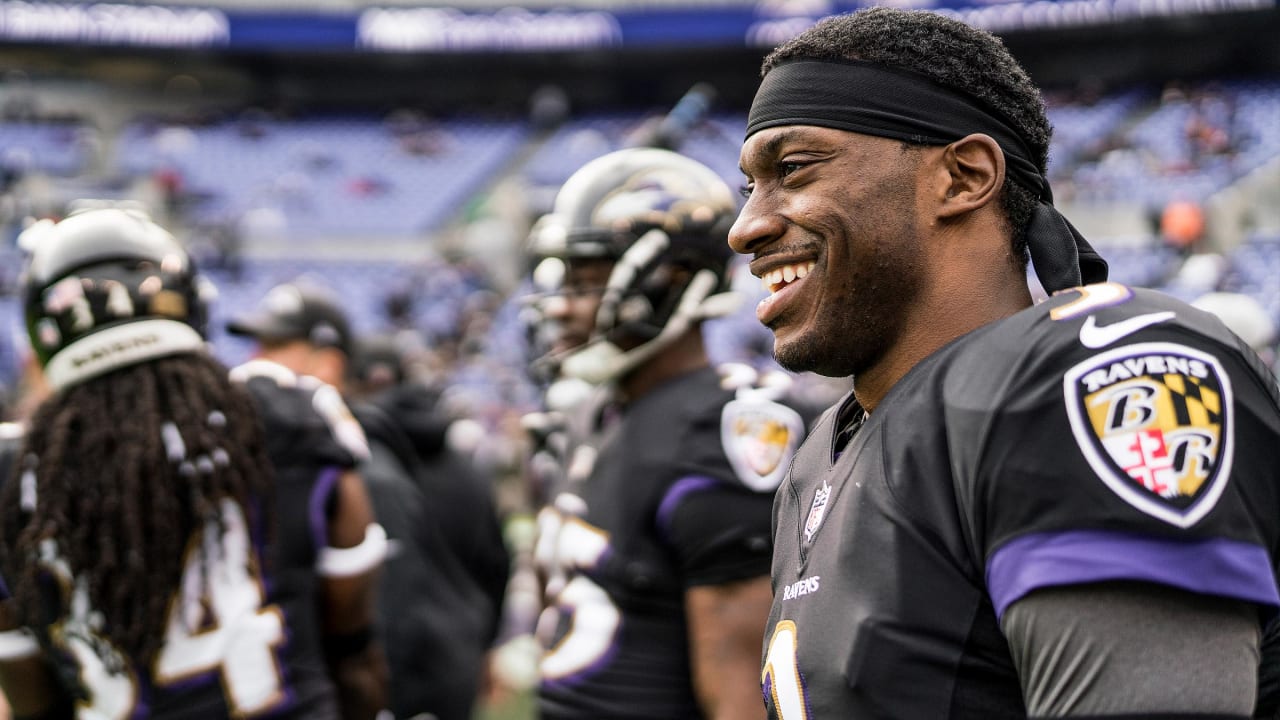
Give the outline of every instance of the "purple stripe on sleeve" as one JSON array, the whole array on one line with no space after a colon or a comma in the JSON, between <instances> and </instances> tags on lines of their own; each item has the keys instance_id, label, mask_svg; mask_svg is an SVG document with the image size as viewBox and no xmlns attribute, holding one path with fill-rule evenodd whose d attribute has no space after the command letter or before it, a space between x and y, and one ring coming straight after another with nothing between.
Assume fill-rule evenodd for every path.
<instances>
[{"instance_id":1,"label":"purple stripe on sleeve","mask_svg":"<svg viewBox=\"0 0 1280 720\"><path fill-rule=\"evenodd\" d=\"M1280 596L1266 550L1253 544L1221 538L1186 541L1101 530L1079 530L1026 535L1009 542L997 550L989 561L986 574L988 589L998 617L1014 602L1037 588L1117 580L1145 581L1179 588L1193 592L1239 599L1274 608L1280 607Z\"/></svg>"},{"instance_id":2,"label":"purple stripe on sleeve","mask_svg":"<svg viewBox=\"0 0 1280 720\"><path fill-rule=\"evenodd\" d=\"M328 535L326 506L339 478L339 468L329 467L321 471L312 490L309 505L310 524L313 536L314 547L318 550L328 546Z\"/></svg>"},{"instance_id":3,"label":"purple stripe on sleeve","mask_svg":"<svg viewBox=\"0 0 1280 720\"><path fill-rule=\"evenodd\" d=\"M718 486L720 482L713 478L706 476L687 476L678 480L669 487L659 505L656 515L657 528L663 535L665 540L669 532L672 516L682 501L690 494Z\"/></svg>"}]
</instances>

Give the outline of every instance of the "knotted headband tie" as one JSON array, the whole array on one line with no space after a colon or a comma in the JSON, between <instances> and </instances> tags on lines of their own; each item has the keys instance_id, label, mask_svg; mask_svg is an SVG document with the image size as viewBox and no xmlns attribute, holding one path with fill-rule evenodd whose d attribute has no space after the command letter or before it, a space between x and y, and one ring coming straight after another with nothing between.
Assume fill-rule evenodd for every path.
<instances>
[{"instance_id":1,"label":"knotted headband tie","mask_svg":"<svg viewBox=\"0 0 1280 720\"><path fill-rule=\"evenodd\" d=\"M1011 123L972 98L942 86L917 73L862 61L793 60L777 65L766 74L758 90L749 113L746 137L766 128L794 125L820 126L900 140L914 144L945 145L977 132L992 137L1003 151L1009 176L1040 200L1027 229L1029 250L1038 279L1048 292L1107 280L1107 264L1055 207L1049 182L1039 170L1026 141Z\"/></svg>"}]
</instances>

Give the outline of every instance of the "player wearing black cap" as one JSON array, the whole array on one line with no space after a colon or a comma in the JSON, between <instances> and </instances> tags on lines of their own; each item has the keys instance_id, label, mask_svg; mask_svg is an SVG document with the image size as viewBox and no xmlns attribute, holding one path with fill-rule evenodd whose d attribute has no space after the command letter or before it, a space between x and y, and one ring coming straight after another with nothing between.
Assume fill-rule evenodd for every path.
<instances>
[{"instance_id":1,"label":"player wearing black cap","mask_svg":"<svg viewBox=\"0 0 1280 720\"><path fill-rule=\"evenodd\" d=\"M877 8L825 20L768 56L741 155L748 199L729 239L771 291L756 314L775 334L775 356L786 368L854 378L854 390L823 417L799 451L774 505L773 601L761 677L771 718L923 719L1049 717L1250 717L1256 699L1260 633L1280 604L1274 573L1280 535L1280 410L1275 384L1249 349L1212 316L1159 294L1105 282L1106 266L1054 208L1044 173L1050 131L1038 91L996 38L936 14ZM1026 280L1027 254L1051 299L1033 308Z\"/></svg>"},{"instance_id":2,"label":"player wearing black cap","mask_svg":"<svg viewBox=\"0 0 1280 720\"><path fill-rule=\"evenodd\" d=\"M257 345L257 356L285 366L299 374L314 376L333 386L341 388L346 378L354 349L352 331L346 312L341 308L338 297L327 287L304 279L278 285L269 290L254 309L229 321L226 328L230 334L254 339Z\"/></svg>"}]
</instances>

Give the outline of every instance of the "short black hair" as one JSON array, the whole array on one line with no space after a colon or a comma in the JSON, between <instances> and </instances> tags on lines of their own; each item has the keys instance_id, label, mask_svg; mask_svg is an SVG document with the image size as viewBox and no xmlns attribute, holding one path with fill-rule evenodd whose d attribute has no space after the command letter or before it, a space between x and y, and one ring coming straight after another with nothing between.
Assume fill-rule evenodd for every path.
<instances>
[{"instance_id":1,"label":"short black hair","mask_svg":"<svg viewBox=\"0 0 1280 720\"><path fill-rule=\"evenodd\" d=\"M936 13L876 7L828 18L772 51L763 62L762 76L783 62L791 59L860 60L917 72L941 85L974 98L1010 122L1027 143L1039 172L1045 174L1052 131L1040 92L1026 72L996 36ZM1020 258L1024 267L1027 259L1027 227L1038 201L1035 191L1017 185L1007 173L1000 200L1011 233L1015 260Z\"/></svg>"}]
</instances>

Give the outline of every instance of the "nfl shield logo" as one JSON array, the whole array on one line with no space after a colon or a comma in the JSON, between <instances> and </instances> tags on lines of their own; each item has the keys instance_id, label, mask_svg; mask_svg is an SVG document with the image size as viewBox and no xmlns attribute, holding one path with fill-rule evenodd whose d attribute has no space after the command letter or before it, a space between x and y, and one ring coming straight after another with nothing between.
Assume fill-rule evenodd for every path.
<instances>
[{"instance_id":1,"label":"nfl shield logo","mask_svg":"<svg viewBox=\"0 0 1280 720\"><path fill-rule=\"evenodd\" d=\"M721 439L727 457L742 483L755 491L771 491L779 485L804 431L803 420L794 409L763 398L748 396L735 399L725 405L721 419Z\"/></svg>"},{"instance_id":2,"label":"nfl shield logo","mask_svg":"<svg viewBox=\"0 0 1280 720\"><path fill-rule=\"evenodd\" d=\"M824 480L823 485L815 494L813 502L804 526L805 542L809 543L821 525L825 515L825 509L830 498L831 486Z\"/></svg>"},{"instance_id":3,"label":"nfl shield logo","mask_svg":"<svg viewBox=\"0 0 1280 720\"><path fill-rule=\"evenodd\" d=\"M1071 369L1064 378L1066 405L1075 439L1092 468L1114 492L1135 508L1179 527L1189 527L1201 519L1214 507L1228 481L1233 451L1232 393L1229 378L1216 358L1197 349L1171 343L1146 343L1122 347L1090 358Z\"/></svg>"}]
</instances>

